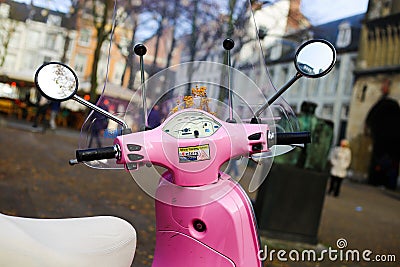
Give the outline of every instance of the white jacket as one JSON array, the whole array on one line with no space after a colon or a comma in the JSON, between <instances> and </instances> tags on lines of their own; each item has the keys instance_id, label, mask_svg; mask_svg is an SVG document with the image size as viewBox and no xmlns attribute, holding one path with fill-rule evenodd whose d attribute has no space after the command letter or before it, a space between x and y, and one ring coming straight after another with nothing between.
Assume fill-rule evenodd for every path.
<instances>
[{"instance_id":1,"label":"white jacket","mask_svg":"<svg viewBox=\"0 0 400 267\"><path fill-rule=\"evenodd\" d=\"M349 148L347 147L335 147L332 151L330 157L330 161L332 165L331 172L330 170L331 175L342 178L346 177L347 173L347 169L349 166L351 162L351 152Z\"/></svg>"}]
</instances>

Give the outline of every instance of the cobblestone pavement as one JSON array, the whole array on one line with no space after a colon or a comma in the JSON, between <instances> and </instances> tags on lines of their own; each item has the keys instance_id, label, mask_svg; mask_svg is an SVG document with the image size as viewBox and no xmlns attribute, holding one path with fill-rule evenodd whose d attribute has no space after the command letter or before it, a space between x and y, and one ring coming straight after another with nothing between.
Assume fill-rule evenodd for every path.
<instances>
[{"instance_id":1,"label":"cobblestone pavement","mask_svg":"<svg viewBox=\"0 0 400 267\"><path fill-rule=\"evenodd\" d=\"M73 156L78 143L78 133L60 130L43 134L39 132L32 132L30 127L9 128L2 126L0 130L0 213L27 217L50 218L75 217L101 215L113 215L129 221L136 229L138 236L137 248L133 266L150 266L155 242L154 202L136 184L129 174L123 170L100 170L92 169L84 165L69 166L68 162Z\"/></svg>"},{"instance_id":2,"label":"cobblestone pavement","mask_svg":"<svg viewBox=\"0 0 400 267\"><path fill-rule=\"evenodd\" d=\"M267 261L266 266L274 267L299 266L334 267L338 266L343 267L349 267L372 266L376 267L387 266L400 266L400 202L399 193L386 190L348 181L343 182L341 195L337 198L330 196L326 196L320 224L318 239L320 243L316 246L309 246L302 244L288 242L284 242L277 240L266 242L271 245L271 249L283 250L288 253L294 249L299 251L306 250L312 250L316 251L317 258L323 257L323 261L315 261L295 262L291 261L283 262L278 260L275 252L273 261ZM321 256L321 251L331 249L340 251L337 245L340 239L345 240L346 244L345 248L341 249L343 253L342 261L338 259L331 261L327 252ZM351 254L347 254L348 261L346 261L346 251L357 250L360 256L360 261L353 261ZM362 253L367 250L373 251L371 255L365 254L371 259L371 263L362 259ZM396 262L375 262L380 258L392 258L394 254ZM331 254L336 255L340 256L340 254Z\"/></svg>"},{"instance_id":3,"label":"cobblestone pavement","mask_svg":"<svg viewBox=\"0 0 400 267\"><path fill-rule=\"evenodd\" d=\"M59 129L45 133L35 132L29 126L19 122L7 121L0 118L0 196L0 213L29 217L50 218L75 217L99 215L114 215L125 219L133 225L138 233L138 244L133 266L150 266L155 242L154 201L140 189L129 174L121 170L94 170L83 165L69 166L67 161L73 157L78 141L79 133L71 130ZM311 247L307 245L276 240L266 242L269 249L290 251L294 249L299 250L310 249L319 252L327 248L337 249L336 243L339 238L344 238L347 242L346 249L371 250L374 255L380 254L384 255L395 254L397 262L388 263L374 263L347 261L329 261L327 254L323 262L304 262L280 261L276 257L265 262L265 266L319 266L323 267L338 266L400 266L400 193L385 190L345 180L340 197L337 198L326 196L319 231L319 245ZM269 237L263 237L264 242Z\"/></svg>"}]
</instances>

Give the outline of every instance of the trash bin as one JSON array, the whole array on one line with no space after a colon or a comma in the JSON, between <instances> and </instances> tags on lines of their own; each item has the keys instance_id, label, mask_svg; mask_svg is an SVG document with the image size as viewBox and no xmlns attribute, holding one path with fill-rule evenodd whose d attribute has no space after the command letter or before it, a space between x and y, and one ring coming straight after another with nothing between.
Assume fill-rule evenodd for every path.
<instances>
[{"instance_id":1,"label":"trash bin","mask_svg":"<svg viewBox=\"0 0 400 267\"><path fill-rule=\"evenodd\" d=\"M316 244L318 241L318 231L325 195L326 185L329 175L328 173L309 170L290 165L274 164L271 169L269 175L260 188L257 195L255 206L255 212L261 234L265 235L269 238Z\"/></svg>"},{"instance_id":2,"label":"trash bin","mask_svg":"<svg viewBox=\"0 0 400 267\"><path fill-rule=\"evenodd\" d=\"M285 155L276 157L268 176L260 187L256 198L255 211L261 233L265 233L268 237L272 238L302 242L314 244L318 242L318 231L325 195L326 185L329 175L327 168L328 157L333 137L333 122L318 118L314 115L317 104L310 102L303 102L301 109L302 113L298 115L300 130L311 132L311 144L307 144L304 149L297 148Z\"/></svg>"}]
</instances>

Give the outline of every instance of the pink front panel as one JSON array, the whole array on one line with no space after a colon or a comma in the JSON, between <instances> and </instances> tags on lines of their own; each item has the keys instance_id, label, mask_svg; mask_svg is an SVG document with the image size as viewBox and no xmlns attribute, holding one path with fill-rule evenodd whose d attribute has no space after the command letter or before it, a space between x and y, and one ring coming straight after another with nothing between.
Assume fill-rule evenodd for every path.
<instances>
[{"instance_id":1,"label":"pink front panel","mask_svg":"<svg viewBox=\"0 0 400 267\"><path fill-rule=\"evenodd\" d=\"M170 232L179 233L194 239L204 245L230 259L236 266L251 267L261 266L261 262L257 259L257 254L259 250L258 236L256 231L254 219L249 201L242 190L230 180L221 180L218 182L223 190L230 188L224 195L221 195L219 199L204 205L193 207L183 207L170 205L156 201L156 211L157 233L164 232ZM201 194L194 194L187 190L183 190L179 192L170 189L171 185L168 182L162 181L157 193L161 195L164 200L169 193L171 203L175 202L180 203L187 201L191 198L196 197L201 198ZM173 238L162 238L156 240L155 263L162 259L163 255L172 251L178 251L182 249L182 244L173 240ZM181 257L189 257L181 260L187 264L170 266L189 266L196 264L195 260L201 262L201 258L195 252L181 255ZM202 232L195 229L194 222L202 221L207 229ZM209 192L205 189L203 193L204 198L208 197ZM203 266L220 266L215 264Z\"/></svg>"},{"instance_id":2,"label":"pink front panel","mask_svg":"<svg viewBox=\"0 0 400 267\"><path fill-rule=\"evenodd\" d=\"M231 267L235 267L234 263L229 259L216 251L193 238L184 234L172 231L157 231L156 238L157 242L168 245L170 249L162 249L158 246L155 252L156 256L153 261L152 267L166 267L170 266L177 267L203 267L208 266Z\"/></svg>"}]
</instances>

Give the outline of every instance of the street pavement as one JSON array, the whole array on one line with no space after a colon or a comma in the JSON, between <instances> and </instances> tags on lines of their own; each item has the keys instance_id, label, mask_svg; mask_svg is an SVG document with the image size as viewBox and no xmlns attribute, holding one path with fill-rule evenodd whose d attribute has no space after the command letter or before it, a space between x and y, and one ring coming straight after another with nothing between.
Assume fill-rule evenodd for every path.
<instances>
[{"instance_id":1,"label":"street pavement","mask_svg":"<svg viewBox=\"0 0 400 267\"><path fill-rule=\"evenodd\" d=\"M129 221L135 228L138 234L138 243L133 266L150 266L155 243L155 226L154 201L139 187L128 173L122 170L96 170L83 165L69 166L68 160L74 157L74 152L78 145L79 132L71 129L59 129L43 132L31 128L30 124L0 116L0 213L26 217L51 218L76 217L100 215L114 215ZM326 196L324 203L318 236L319 244L315 246L279 240L272 240L262 235L263 247L267 245L268 250L276 249L272 259L267 259L264 265L269 267L284 266L319 266L323 267L340 266L400 266L400 193L366 185L345 179L340 197ZM330 260L327 254L321 254L324 250L337 249L337 239L345 239L347 246L341 250L372 251L371 259L377 255L395 255L396 262L384 263L360 261ZM287 257L292 250L302 251L307 250L316 251L318 257L324 256L324 261L294 261ZM278 259L276 252L280 250L285 251L287 260Z\"/></svg>"}]
</instances>

